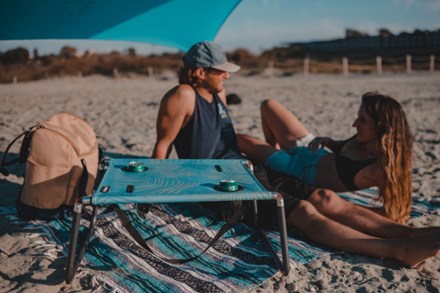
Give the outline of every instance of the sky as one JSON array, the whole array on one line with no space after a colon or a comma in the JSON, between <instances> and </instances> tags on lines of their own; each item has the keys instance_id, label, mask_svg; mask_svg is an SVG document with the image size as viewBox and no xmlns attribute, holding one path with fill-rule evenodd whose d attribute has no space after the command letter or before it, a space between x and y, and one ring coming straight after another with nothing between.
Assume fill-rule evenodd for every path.
<instances>
[{"instance_id":1,"label":"sky","mask_svg":"<svg viewBox=\"0 0 440 293\"><path fill-rule=\"evenodd\" d=\"M354 29L375 36L380 28L385 28L396 34L403 32L412 32L416 29L427 30L433 30L440 29L440 0L292 0L243 0L226 20L216 37L215 41L221 44L228 52L238 48L246 48L256 55L265 50L291 42L300 42L316 40L326 40L344 37L346 28ZM32 51L35 47L41 55L59 52L62 46L67 45L73 46L80 50L86 50L93 49L98 52L125 51L129 48L135 48L138 54L146 54L168 52L176 52L176 49L152 44L145 44L125 42L68 40L62 41L50 40L46 41L0 41L0 52L22 46Z\"/></svg>"}]
</instances>

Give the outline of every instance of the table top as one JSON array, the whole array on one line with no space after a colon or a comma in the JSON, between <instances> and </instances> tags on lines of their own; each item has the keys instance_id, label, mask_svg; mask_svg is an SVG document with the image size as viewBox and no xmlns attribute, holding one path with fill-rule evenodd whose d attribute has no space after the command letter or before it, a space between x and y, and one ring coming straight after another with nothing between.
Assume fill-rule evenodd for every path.
<instances>
[{"instance_id":1,"label":"table top","mask_svg":"<svg viewBox=\"0 0 440 293\"><path fill-rule=\"evenodd\" d=\"M267 191L257 180L247 166L245 160L183 159L171 159L161 160L145 158L126 158L122 159L110 159L108 168L98 188L91 198L83 199L83 202L90 202L95 205L138 203L204 202L215 201L256 200L266 200L275 199L276 193ZM221 180L234 181L238 186L238 191L225 191L219 186Z\"/></svg>"}]
</instances>

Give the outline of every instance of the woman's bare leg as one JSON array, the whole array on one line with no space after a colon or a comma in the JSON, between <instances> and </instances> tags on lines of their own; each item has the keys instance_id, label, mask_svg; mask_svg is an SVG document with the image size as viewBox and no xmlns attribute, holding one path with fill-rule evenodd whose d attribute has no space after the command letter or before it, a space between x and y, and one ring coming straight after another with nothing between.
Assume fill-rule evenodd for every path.
<instances>
[{"instance_id":1,"label":"woman's bare leg","mask_svg":"<svg viewBox=\"0 0 440 293\"><path fill-rule=\"evenodd\" d=\"M261 103L260 112L261 110L262 127L265 138L268 143L276 148L287 149L295 145L295 141L300 138L306 136L309 132L293 113L287 110L285 107L275 100L271 99L267 99Z\"/></svg>"},{"instance_id":2,"label":"woman's bare leg","mask_svg":"<svg viewBox=\"0 0 440 293\"><path fill-rule=\"evenodd\" d=\"M432 235L428 237L424 237L407 239L383 239L366 234L328 218L320 213L312 204L306 201L300 201L288 216L287 219L288 224L295 227L303 232L314 242L333 248L353 253L376 257L382 257L395 260L403 264L414 267L418 265L426 259L434 256L439 253L440 247L440 235Z\"/></svg>"},{"instance_id":3,"label":"woman's bare leg","mask_svg":"<svg viewBox=\"0 0 440 293\"><path fill-rule=\"evenodd\" d=\"M395 239L399 239L428 236L432 234L440 234L440 227L434 227L416 228L400 224L385 217L371 210L347 201L343 199L331 190L325 189L316 189L308 199L319 212L325 216L344 225L349 226L354 229L364 233L382 238Z\"/></svg>"},{"instance_id":4,"label":"woman's bare leg","mask_svg":"<svg viewBox=\"0 0 440 293\"><path fill-rule=\"evenodd\" d=\"M242 134L237 134L237 139L239 151L243 153L253 161L254 163L263 164L270 155L277 151L276 149L267 143L257 138L250 136Z\"/></svg>"}]
</instances>

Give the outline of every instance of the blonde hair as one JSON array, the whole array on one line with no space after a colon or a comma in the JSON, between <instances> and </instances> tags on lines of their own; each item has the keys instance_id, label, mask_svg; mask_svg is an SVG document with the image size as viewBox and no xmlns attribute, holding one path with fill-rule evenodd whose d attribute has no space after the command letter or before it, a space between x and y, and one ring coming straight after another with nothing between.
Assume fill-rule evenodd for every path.
<instances>
[{"instance_id":1,"label":"blonde hair","mask_svg":"<svg viewBox=\"0 0 440 293\"><path fill-rule=\"evenodd\" d=\"M367 92L362 97L362 104L365 108L368 115L375 121L377 129L377 141L379 148L380 161L385 175L385 183L384 190L380 191L381 197L380 199L383 203L386 216L395 221L401 223L407 222L410 216L410 212L412 201L412 167L413 145L413 138L404 112L401 106L396 100L391 97L372 92Z\"/></svg>"}]
</instances>

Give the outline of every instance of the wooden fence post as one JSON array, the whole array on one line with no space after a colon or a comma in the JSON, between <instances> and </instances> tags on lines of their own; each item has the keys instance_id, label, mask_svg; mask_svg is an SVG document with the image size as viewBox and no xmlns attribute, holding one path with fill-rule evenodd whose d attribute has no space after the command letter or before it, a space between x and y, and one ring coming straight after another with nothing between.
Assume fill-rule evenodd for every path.
<instances>
[{"instance_id":1,"label":"wooden fence post","mask_svg":"<svg viewBox=\"0 0 440 293\"><path fill-rule=\"evenodd\" d=\"M378 74L382 74L382 60L381 56L377 56L376 58L377 72Z\"/></svg>"},{"instance_id":2,"label":"wooden fence post","mask_svg":"<svg viewBox=\"0 0 440 293\"><path fill-rule=\"evenodd\" d=\"M346 76L349 74L348 65L348 59L347 57L343 57L342 62L343 71L343 75Z\"/></svg>"},{"instance_id":3,"label":"wooden fence post","mask_svg":"<svg viewBox=\"0 0 440 293\"><path fill-rule=\"evenodd\" d=\"M153 66L149 66L148 65L147 70L148 77L153 77L154 73L154 71Z\"/></svg>"},{"instance_id":4,"label":"wooden fence post","mask_svg":"<svg viewBox=\"0 0 440 293\"><path fill-rule=\"evenodd\" d=\"M412 70L411 65L411 56L412 55L408 54L406 56L406 69L407 73L411 73Z\"/></svg>"},{"instance_id":5,"label":"wooden fence post","mask_svg":"<svg viewBox=\"0 0 440 293\"><path fill-rule=\"evenodd\" d=\"M117 67L114 67L113 70L113 77L117 78L118 76L119 78L119 72Z\"/></svg>"},{"instance_id":6,"label":"wooden fence post","mask_svg":"<svg viewBox=\"0 0 440 293\"><path fill-rule=\"evenodd\" d=\"M304 59L303 64L304 76L308 76L309 74L309 68L310 60L309 56L306 56Z\"/></svg>"},{"instance_id":7,"label":"wooden fence post","mask_svg":"<svg viewBox=\"0 0 440 293\"><path fill-rule=\"evenodd\" d=\"M267 66L268 69L273 70L274 68L274 61L272 60L271 59L268 63L268 68Z\"/></svg>"}]
</instances>

